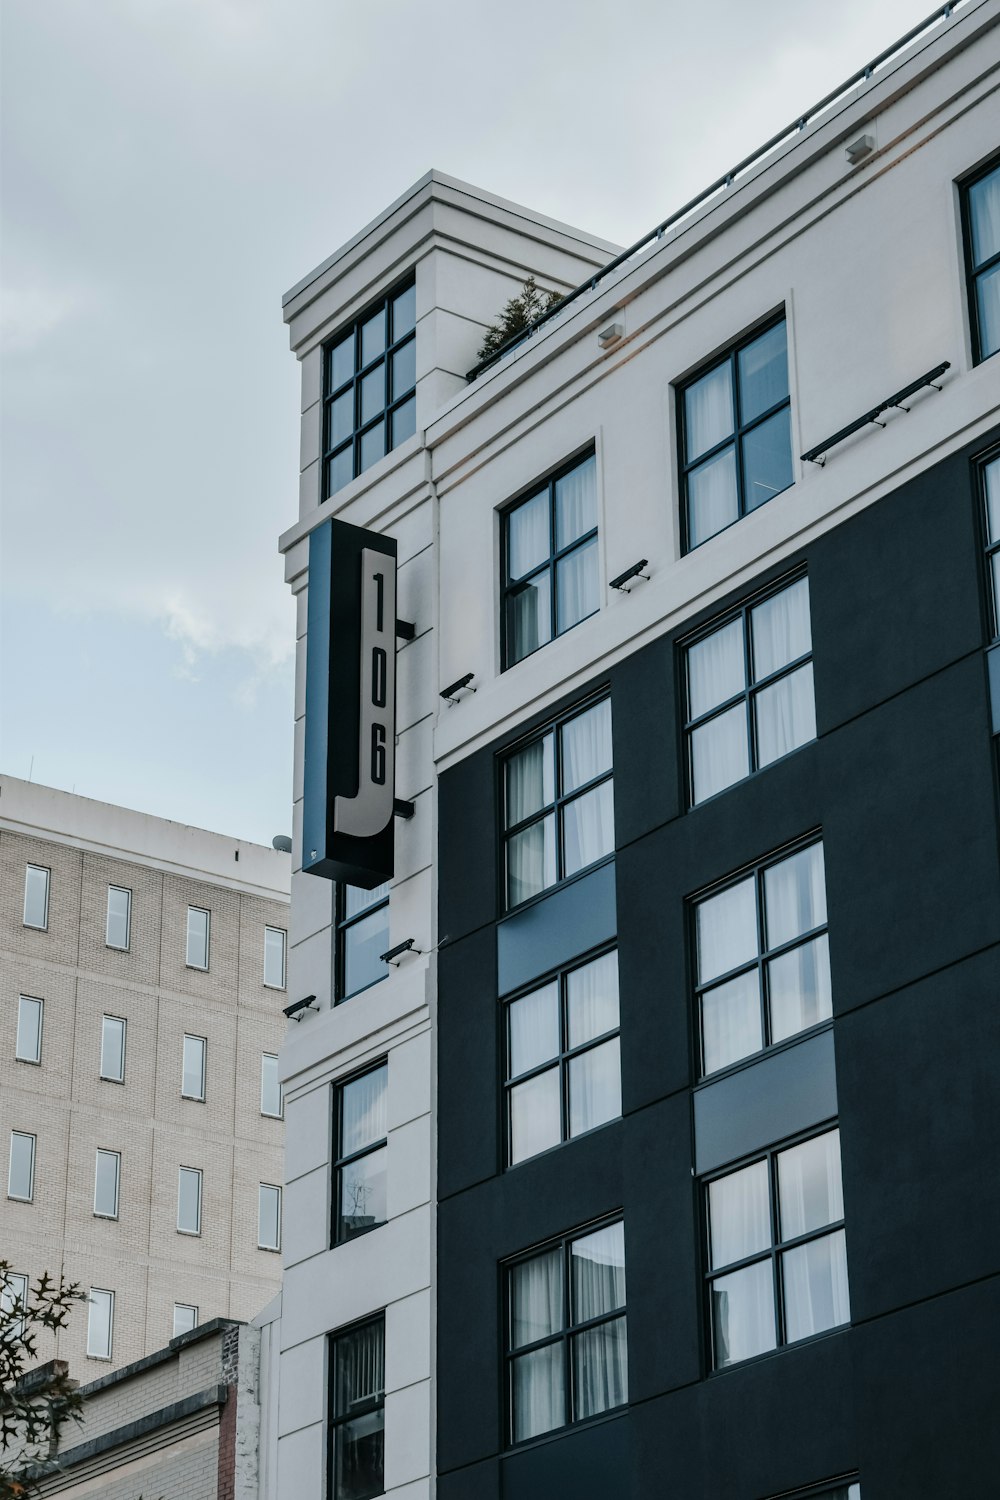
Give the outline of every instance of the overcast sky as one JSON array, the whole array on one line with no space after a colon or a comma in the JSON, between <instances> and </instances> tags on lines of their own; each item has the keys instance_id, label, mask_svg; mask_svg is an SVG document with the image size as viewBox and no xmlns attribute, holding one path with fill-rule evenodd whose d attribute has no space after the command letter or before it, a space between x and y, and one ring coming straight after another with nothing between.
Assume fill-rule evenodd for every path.
<instances>
[{"instance_id":1,"label":"overcast sky","mask_svg":"<svg viewBox=\"0 0 1000 1500\"><path fill-rule=\"evenodd\" d=\"M299 377L281 319L280 295L432 166L619 243L629 243L925 17L927 0L839 0L700 1L347 0L0 0L2 56L2 673L0 770L263 843L290 827L293 616L275 540L296 516Z\"/></svg>"}]
</instances>

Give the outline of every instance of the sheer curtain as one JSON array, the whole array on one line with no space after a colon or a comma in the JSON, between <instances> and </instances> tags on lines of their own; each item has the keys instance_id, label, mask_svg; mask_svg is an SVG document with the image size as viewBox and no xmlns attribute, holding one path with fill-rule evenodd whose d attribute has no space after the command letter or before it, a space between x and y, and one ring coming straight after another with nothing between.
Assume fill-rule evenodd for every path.
<instances>
[{"instance_id":1,"label":"sheer curtain","mask_svg":"<svg viewBox=\"0 0 1000 1500\"><path fill-rule=\"evenodd\" d=\"M553 982L511 1003L509 1007L509 1042L510 1076L515 1077L557 1056L560 1050L558 981Z\"/></svg>"},{"instance_id":2,"label":"sheer curtain","mask_svg":"<svg viewBox=\"0 0 1000 1500\"><path fill-rule=\"evenodd\" d=\"M546 570L531 580L517 591L508 595L508 614L507 637L509 657L512 664L531 653L551 639L550 573Z\"/></svg>"},{"instance_id":3,"label":"sheer curtain","mask_svg":"<svg viewBox=\"0 0 1000 1500\"><path fill-rule=\"evenodd\" d=\"M347 1084L342 1093L341 1157L348 1156L371 1143L385 1138L387 1134L387 1067L383 1066Z\"/></svg>"},{"instance_id":4,"label":"sheer curtain","mask_svg":"<svg viewBox=\"0 0 1000 1500\"><path fill-rule=\"evenodd\" d=\"M974 261L978 265L1000 250L1000 171L995 171L972 187L969 192L969 210Z\"/></svg>"},{"instance_id":5,"label":"sheer curtain","mask_svg":"<svg viewBox=\"0 0 1000 1500\"><path fill-rule=\"evenodd\" d=\"M758 970L753 969L701 995L701 1005L704 1073L709 1073L760 1050L763 1045Z\"/></svg>"},{"instance_id":6,"label":"sheer curtain","mask_svg":"<svg viewBox=\"0 0 1000 1500\"><path fill-rule=\"evenodd\" d=\"M591 1049L570 1061L569 1069L570 1136L575 1136L621 1116L620 1042L617 1037L607 1043Z\"/></svg>"},{"instance_id":7,"label":"sheer curtain","mask_svg":"<svg viewBox=\"0 0 1000 1500\"><path fill-rule=\"evenodd\" d=\"M738 519L738 501L735 448L730 446L687 475L689 546L695 547Z\"/></svg>"},{"instance_id":8,"label":"sheer curtain","mask_svg":"<svg viewBox=\"0 0 1000 1500\"><path fill-rule=\"evenodd\" d=\"M567 978L568 1039L570 1048L575 1048L596 1037L618 1028L619 1022L618 952L611 952L571 972Z\"/></svg>"},{"instance_id":9,"label":"sheer curtain","mask_svg":"<svg viewBox=\"0 0 1000 1500\"><path fill-rule=\"evenodd\" d=\"M771 1041L778 1042L829 1017L832 1013L832 998L829 963L829 947L827 935L823 934L818 938L795 949L770 962L768 966L768 990L771 1025Z\"/></svg>"},{"instance_id":10,"label":"sheer curtain","mask_svg":"<svg viewBox=\"0 0 1000 1500\"><path fill-rule=\"evenodd\" d=\"M506 769L506 826L512 827L555 799L552 759L552 735L546 735L543 739L533 742L509 759Z\"/></svg>"},{"instance_id":11,"label":"sheer curtain","mask_svg":"<svg viewBox=\"0 0 1000 1500\"><path fill-rule=\"evenodd\" d=\"M792 1342L850 1321L850 1308L844 1231L840 1230L789 1251L782 1256L782 1275L787 1341Z\"/></svg>"},{"instance_id":12,"label":"sheer curtain","mask_svg":"<svg viewBox=\"0 0 1000 1500\"><path fill-rule=\"evenodd\" d=\"M384 1331L381 1323L374 1323L337 1339L337 1415L346 1415L359 1403L377 1398L384 1389Z\"/></svg>"},{"instance_id":13,"label":"sheer curtain","mask_svg":"<svg viewBox=\"0 0 1000 1500\"><path fill-rule=\"evenodd\" d=\"M811 647L808 580L804 578L767 599L751 611L751 631L755 681L760 680L809 652Z\"/></svg>"},{"instance_id":14,"label":"sheer curtain","mask_svg":"<svg viewBox=\"0 0 1000 1500\"><path fill-rule=\"evenodd\" d=\"M731 366L727 360L688 387L684 393L685 411L685 456L688 464L734 433L734 423Z\"/></svg>"},{"instance_id":15,"label":"sheer curtain","mask_svg":"<svg viewBox=\"0 0 1000 1500\"><path fill-rule=\"evenodd\" d=\"M722 974L755 960L758 955L757 908L754 876L750 876L716 895L700 901L696 908L697 961L699 983L704 984Z\"/></svg>"},{"instance_id":16,"label":"sheer curtain","mask_svg":"<svg viewBox=\"0 0 1000 1500\"><path fill-rule=\"evenodd\" d=\"M596 612L599 606L597 542L596 538L559 561L556 566L556 628L558 635Z\"/></svg>"},{"instance_id":17,"label":"sheer curtain","mask_svg":"<svg viewBox=\"0 0 1000 1500\"><path fill-rule=\"evenodd\" d=\"M520 578L547 559L550 554L549 513L547 490L511 510L508 519L508 576L512 581Z\"/></svg>"},{"instance_id":18,"label":"sheer curtain","mask_svg":"<svg viewBox=\"0 0 1000 1500\"><path fill-rule=\"evenodd\" d=\"M713 1326L717 1367L750 1356L776 1345L771 1262L770 1258L716 1279L712 1285ZM713 1269L771 1247L770 1200L767 1162L760 1162L709 1184L710 1255Z\"/></svg>"},{"instance_id":19,"label":"sheer curtain","mask_svg":"<svg viewBox=\"0 0 1000 1500\"><path fill-rule=\"evenodd\" d=\"M812 664L808 663L760 692L754 699L757 754L758 765L762 768L816 737L815 707Z\"/></svg>"},{"instance_id":20,"label":"sheer curtain","mask_svg":"<svg viewBox=\"0 0 1000 1500\"><path fill-rule=\"evenodd\" d=\"M619 1318L578 1335L574 1340L574 1374L575 1416L585 1417L627 1401L627 1340L625 1318ZM577 1241L571 1247L573 1293L573 1321L578 1324L625 1307L624 1227L620 1222Z\"/></svg>"},{"instance_id":21,"label":"sheer curtain","mask_svg":"<svg viewBox=\"0 0 1000 1500\"><path fill-rule=\"evenodd\" d=\"M772 949L792 940L803 933L825 924L827 919L823 846L817 843L766 869L764 877L767 946Z\"/></svg>"},{"instance_id":22,"label":"sheer curtain","mask_svg":"<svg viewBox=\"0 0 1000 1500\"><path fill-rule=\"evenodd\" d=\"M760 1162L712 1182L709 1186L710 1251L712 1268L720 1267L771 1247L771 1232L769 1202L768 1168L766 1162Z\"/></svg>"},{"instance_id":23,"label":"sheer curtain","mask_svg":"<svg viewBox=\"0 0 1000 1500\"><path fill-rule=\"evenodd\" d=\"M774 1348L776 1341L772 1266L768 1259L714 1280L712 1284L712 1317L716 1368L720 1368Z\"/></svg>"},{"instance_id":24,"label":"sheer curtain","mask_svg":"<svg viewBox=\"0 0 1000 1500\"><path fill-rule=\"evenodd\" d=\"M563 807L563 840L565 859L565 874L569 875L602 857L614 847L613 789L611 781L607 781ZM566 794L609 770L612 763L611 710L609 700L604 700L593 708L569 721L561 728L562 790Z\"/></svg>"},{"instance_id":25,"label":"sheer curtain","mask_svg":"<svg viewBox=\"0 0 1000 1500\"><path fill-rule=\"evenodd\" d=\"M506 825L510 828L555 799L552 734L532 743L510 758L506 767ZM556 877L555 867L554 820L550 814L511 838L507 846L508 872L508 902L512 907L553 883Z\"/></svg>"},{"instance_id":26,"label":"sheer curtain","mask_svg":"<svg viewBox=\"0 0 1000 1500\"><path fill-rule=\"evenodd\" d=\"M727 700L744 691L746 684L742 620L735 620L687 649L687 666L689 709L691 720L696 719Z\"/></svg>"},{"instance_id":27,"label":"sheer curtain","mask_svg":"<svg viewBox=\"0 0 1000 1500\"><path fill-rule=\"evenodd\" d=\"M514 1350L561 1331L563 1327L563 1257L560 1249L516 1265L510 1272L511 1345ZM519 1441L564 1424L566 1420L565 1372L563 1366L563 1343L559 1342L524 1355L513 1362L512 1373L513 1437Z\"/></svg>"},{"instance_id":28,"label":"sheer curtain","mask_svg":"<svg viewBox=\"0 0 1000 1500\"><path fill-rule=\"evenodd\" d=\"M778 1159L778 1169L781 1239L787 1241L843 1218L843 1207L839 1131L833 1130L781 1153Z\"/></svg>"},{"instance_id":29,"label":"sheer curtain","mask_svg":"<svg viewBox=\"0 0 1000 1500\"><path fill-rule=\"evenodd\" d=\"M597 525L596 485L596 458L592 456L556 482L555 491L556 545L559 551Z\"/></svg>"},{"instance_id":30,"label":"sheer curtain","mask_svg":"<svg viewBox=\"0 0 1000 1500\"><path fill-rule=\"evenodd\" d=\"M592 708L565 723L561 730L562 774L562 792L566 794L583 785L612 767L612 733L610 700L605 699Z\"/></svg>"},{"instance_id":31,"label":"sheer curtain","mask_svg":"<svg viewBox=\"0 0 1000 1500\"><path fill-rule=\"evenodd\" d=\"M691 764L693 783L693 800L696 805L749 775L749 753L745 704L741 702L698 727L691 734Z\"/></svg>"}]
</instances>

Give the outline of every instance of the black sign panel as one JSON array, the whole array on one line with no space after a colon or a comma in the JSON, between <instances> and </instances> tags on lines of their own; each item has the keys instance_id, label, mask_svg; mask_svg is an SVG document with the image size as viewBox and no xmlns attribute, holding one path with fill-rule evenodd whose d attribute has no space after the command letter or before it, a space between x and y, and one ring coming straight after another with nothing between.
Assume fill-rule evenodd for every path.
<instances>
[{"instance_id":1,"label":"black sign panel","mask_svg":"<svg viewBox=\"0 0 1000 1500\"><path fill-rule=\"evenodd\" d=\"M302 866L305 871L370 890L393 875L396 617L396 541L332 518L310 534Z\"/></svg>"}]
</instances>

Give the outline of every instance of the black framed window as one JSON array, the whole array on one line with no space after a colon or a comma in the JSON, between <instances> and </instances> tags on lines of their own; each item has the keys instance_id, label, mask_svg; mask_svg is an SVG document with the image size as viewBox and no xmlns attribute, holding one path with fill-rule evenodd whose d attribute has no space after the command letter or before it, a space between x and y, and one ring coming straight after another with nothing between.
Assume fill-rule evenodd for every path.
<instances>
[{"instance_id":1,"label":"black framed window","mask_svg":"<svg viewBox=\"0 0 1000 1500\"><path fill-rule=\"evenodd\" d=\"M1000 639L1000 452L981 464L979 471L982 497L987 570L989 579L990 631L993 640Z\"/></svg>"},{"instance_id":2,"label":"black framed window","mask_svg":"<svg viewBox=\"0 0 1000 1500\"><path fill-rule=\"evenodd\" d=\"M330 496L416 432L416 346L415 335L416 313L415 281L411 279L394 288L324 346L323 462L325 477L325 498Z\"/></svg>"},{"instance_id":3,"label":"black framed window","mask_svg":"<svg viewBox=\"0 0 1000 1500\"><path fill-rule=\"evenodd\" d=\"M611 854L614 848L611 704L606 698L563 717L506 756L503 766L504 852L507 907L514 907Z\"/></svg>"},{"instance_id":4,"label":"black framed window","mask_svg":"<svg viewBox=\"0 0 1000 1500\"><path fill-rule=\"evenodd\" d=\"M387 1121L388 1063L384 1061L335 1087L336 1160L334 1169L333 1244L338 1245L386 1224Z\"/></svg>"},{"instance_id":5,"label":"black framed window","mask_svg":"<svg viewBox=\"0 0 1000 1500\"><path fill-rule=\"evenodd\" d=\"M503 597L502 601L503 669L508 668L596 612L599 607L599 566L597 536L596 456L592 454L557 472L503 514Z\"/></svg>"},{"instance_id":6,"label":"black framed window","mask_svg":"<svg viewBox=\"0 0 1000 1500\"><path fill-rule=\"evenodd\" d=\"M385 1394L384 1359L384 1314L356 1327L331 1336L330 1361L331 1383L329 1427L330 1437L331 1500L364 1500L384 1493L384 1416Z\"/></svg>"},{"instance_id":7,"label":"black framed window","mask_svg":"<svg viewBox=\"0 0 1000 1500\"><path fill-rule=\"evenodd\" d=\"M627 1403L628 1389L624 1225L620 1219L556 1241L506 1266L508 1441L517 1444L568 1424L584 1420Z\"/></svg>"},{"instance_id":8,"label":"black framed window","mask_svg":"<svg viewBox=\"0 0 1000 1500\"><path fill-rule=\"evenodd\" d=\"M701 633L685 647L687 702L686 733L691 804L695 806L816 738L808 578L802 576L751 600Z\"/></svg>"},{"instance_id":9,"label":"black framed window","mask_svg":"<svg viewBox=\"0 0 1000 1500\"><path fill-rule=\"evenodd\" d=\"M967 282L974 362L979 363L1000 350L1000 162L995 161L980 174L963 185L962 194Z\"/></svg>"},{"instance_id":10,"label":"black framed window","mask_svg":"<svg viewBox=\"0 0 1000 1500\"><path fill-rule=\"evenodd\" d=\"M389 972L388 966L379 956L389 949L389 882L370 890L339 884L337 891L337 1003L342 1002L386 977Z\"/></svg>"},{"instance_id":11,"label":"black framed window","mask_svg":"<svg viewBox=\"0 0 1000 1500\"><path fill-rule=\"evenodd\" d=\"M774 1149L733 1170L729 1168L704 1183L709 1267L706 1273L714 1369L719 1369L818 1334L850 1321L839 1131L835 1128Z\"/></svg>"},{"instance_id":12,"label":"black framed window","mask_svg":"<svg viewBox=\"0 0 1000 1500\"><path fill-rule=\"evenodd\" d=\"M692 550L793 484L786 323L784 316L735 345L721 358L679 388L681 466L687 550Z\"/></svg>"},{"instance_id":13,"label":"black framed window","mask_svg":"<svg viewBox=\"0 0 1000 1500\"><path fill-rule=\"evenodd\" d=\"M696 988L702 1072L707 1075L832 1018L832 1008L823 845L817 840L761 862L693 901Z\"/></svg>"},{"instance_id":14,"label":"black framed window","mask_svg":"<svg viewBox=\"0 0 1000 1500\"><path fill-rule=\"evenodd\" d=\"M613 949L552 977L545 983L503 1002L506 1051L505 1113L507 1136L507 1163L511 1166L621 1116L618 968L617 951Z\"/></svg>"}]
</instances>

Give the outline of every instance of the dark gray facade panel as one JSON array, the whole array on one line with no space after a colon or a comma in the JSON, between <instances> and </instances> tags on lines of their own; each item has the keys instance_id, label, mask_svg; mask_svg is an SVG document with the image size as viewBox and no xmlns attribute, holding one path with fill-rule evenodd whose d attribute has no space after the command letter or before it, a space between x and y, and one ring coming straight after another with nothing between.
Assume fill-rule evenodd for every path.
<instances>
[{"instance_id":1,"label":"dark gray facade panel","mask_svg":"<svg viewBox=\"0 0 1000 1500\"><path fill-rule=\"evenodd\" d=\"M496 983L496 939L492 925L440 950L438 962L438 1031L447 1037L447 1044L438 1048L438 1196L441 1201L458 1191L493 1177L500 1166L499 1109L499 1025Z\"/></svg>"},{"instance_id":2,"label":"dark gray facade panel","mask_svg":"<svg viewBox=\"0 0 1000 1500\"><path fill-rule=\"evenodd\" d=\"M992 728L994 735L1000 735L1000 645L993 647L987 655L991 708L991 716Z\"/></svg>"},{"instance_id":3,"label":"dark gray facade panel","mask_svg":"<svg viewBox=\"0 0 1000 1500\"><path fill-rule=\"evenodd\" d=\"M499 993L505 995L570 962L581 954L612 940L617 934L617 919L614 863L608 863L554 890L525 908L512 914L496 926Z\"/></svg>"},{"instance_id":4,"label":"dark gray facade panel","mask_svg":"<svg viewBox=\"0 0 1000 1500\"><path fill-rule=\"evenodd\" d=\"M829 1030L762 1058L715 1082L704 1085L694 1092L695 1170L700 1176L837 1116L837 1088L833 1033Z\"/></svg>"},{"instance_id":5,"label":"dark gray facade panel","mask_svg":"<svg viewBox=\"0 0 1000 1500\"><path fill-rule=\"evenodd\" d=\"M496 802L493 752L488 750L466 758L438 779L438 860L439 882L438 915L441 948L496 920L497 913L497 862L498 810Z\"/></svg>"},{"instance_id":6,"label":"dark gray facade panel","mask_svg":"<svg viewBox=\"0 0 1000 1500\"><path fill-rule=\"evenodd\" d=\"M501 1500L554 1500L560 1496L572 1496L574 1500L623 1500L637 1493L633 1447L625 1412L573 1429L558 1439L540 1442L523 1450L507 1454L501 1465Z\"/></svg>"},{"instance_id":7,"label":"dark gray facade panel","mask_svg":"<svg viewBox=\"0 0 1000 1500\"><path fill-rule=\"evenodd\" d=\"M674 818L683 811L683 783L679 762L680 742L676 730L674 707L677 695L675 654L669 639L664 637L630 656L611 670L613 741L615 773L615 823L616 845L620 848Z\"/></svg>"}]
</instances>

